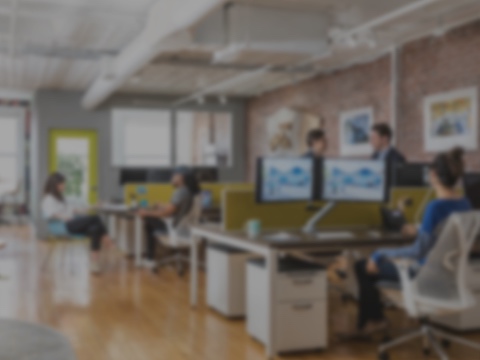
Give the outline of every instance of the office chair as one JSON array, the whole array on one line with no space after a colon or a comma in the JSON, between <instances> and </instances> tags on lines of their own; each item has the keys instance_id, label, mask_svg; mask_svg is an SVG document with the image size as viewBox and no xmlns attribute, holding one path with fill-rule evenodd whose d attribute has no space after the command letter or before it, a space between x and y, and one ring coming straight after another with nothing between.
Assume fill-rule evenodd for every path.
<instances>
[{"instance_id":1,"label":"office chair","mask_svg":"<svg viewBox=\"0 0 480 360\"><path fill-rule=\"evenodd\" d=\"M161 259L155 266L154 271L157 272L162 267L174 264L179 275L183 276L185 269L184 265L189 264L190 260L188 256L184 254L190 250L190 227L200 223L202 208L202 201L201 196L196 196L193 202L192 207L188 215L183 218L177 226L174 226L173 219L170 218L164 219L167 227L167 233L160 232L156 234L158 240L164 248L170 250L174 254Z\"/></svg>"},{"instance_id":2,"label":"office chair","mask_svg":"<svg viewBox=\"0 0 480 360\"><path fill-rule=\"evenodd\" d=\"M51 243L46 257L42 266L42 270L46 270L54 252L60 247L62 251L62 263L65 263L69 257L73 256L71 253L71 247L72 241L85 242L89 240L85 237L79 236L75 236L69 233L64 222L55 220L51 220L47 222L47 230L48 232L47 241ZM73 267L69 270L73 273Z\"/></svg>"},{"instance_id":3,"label":"office chair","mask_svg":"<svg viewBox=\"0 0 480 360\"><path fill-rule=\"evenodd\" d=\"M395 262L400 274L400 284L379 283L382 293L396 305L404 309L409 316L420 321L421 327L416 331L389 342L382 344L379 348L379 359L386 360L390 357L387 351L394 347L404 344L414 339L423 338L424 344L428 344L424 349L425 354L429 352L431 347L441 360L448 360L449 358L442 346L450 342L460 344L480 351L480 343L476 343L448 333L433 326L429 320L433 316L462 312L474 306L476 301L467 284L467 275L469 255L473 245L479 235L480 227L480 212L474 211L466 213L452 215L447 221L434 247L428 256L426 264L421 268L416 277L412 279L409 273L411 263L407 260L399 260Z\"/></svg>"}]
</instances>

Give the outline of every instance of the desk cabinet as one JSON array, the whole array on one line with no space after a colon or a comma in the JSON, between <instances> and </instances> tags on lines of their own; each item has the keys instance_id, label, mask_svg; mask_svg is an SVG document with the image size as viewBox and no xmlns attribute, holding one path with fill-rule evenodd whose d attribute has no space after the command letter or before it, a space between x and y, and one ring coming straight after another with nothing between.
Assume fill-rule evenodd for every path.
<instances>
[{"instance_id":1,"label":"desk cabinet","mask_svg":"<svg viewBox=\"0 0 480 360\"><path fill-rule=\"evenodd\" d=\"M275 306L275 337L279 352L287 352L327 348L327 277L324 269L295 261L286 261L282 260L279 265L279 272L275 280L276 281L275 302L270 306ZM263 260L249 260L247 267L247 331L252 337L265 344L267 339L267 319L266 315L270 305L267 300L267 275Z\"/></svg>"},{"instance_id":2,"label":"desk cabinet","mask_svg":"<svg viewBox=\"0 0 480 360\"><path fill-rule=\"evenodd\" d=\"M223 246L214 246L210 245L207 250L207 303L209 307L217 311L227 317L243 317L245 314L245 269L247 260L251 255L245 252L236 250Z\"/></svg>"}]
</instances>

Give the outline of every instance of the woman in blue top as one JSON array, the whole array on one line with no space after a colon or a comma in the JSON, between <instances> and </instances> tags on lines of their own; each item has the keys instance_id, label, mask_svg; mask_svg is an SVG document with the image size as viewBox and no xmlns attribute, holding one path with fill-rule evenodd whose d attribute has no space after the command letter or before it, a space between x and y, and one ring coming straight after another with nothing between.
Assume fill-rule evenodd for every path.
<instances>
[{"instance_id":1,"label":"woman in blue top","mask_svg":"<svg viewBox=\"0 0 480 360\"><path fill-rule=\"evenodd\" d=\"M429 174L430 182L437 199L430 202L427 207L420 227L418 231L409 228L410 234L416 233L417 238L413 245L394 249L379 249L371 255L370 259L359 261L355 267L359 288L359 311L357 327L360 333L366 335L385 329L387 325L385 318L379 291L376 286L378 281L399 281L399 276L395 265L389 259L406 258L417 261L419 265L423 265L428 254L435 244L438 227L453 213L471 210L470 202L456 193L455 188L464 171L463 150L458 147L449 152L438 155L431 166Z\"/></svg>"}]
</instances>

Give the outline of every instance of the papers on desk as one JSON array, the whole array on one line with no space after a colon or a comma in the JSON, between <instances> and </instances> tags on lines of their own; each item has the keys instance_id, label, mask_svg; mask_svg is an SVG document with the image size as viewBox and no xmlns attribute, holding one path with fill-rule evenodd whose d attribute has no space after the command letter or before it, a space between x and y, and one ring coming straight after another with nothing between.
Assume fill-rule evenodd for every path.
<instances>
[{"instance_id":1,"label":"papers on desk","mask_svg":"<svg viewBox=\"0 0 480 360\"><path fill-rule=\"evenodd\" d=\"M315 236L317 239L322 240L327 240L346 239L350 239L354 237L354 233L347 231L343 231L325 232L321 231L323 232L318 232Z\"/></svg>"},{"instance_id":2,"label":"papers on desk","mask_svg":"<svg viewBox=\"0 0 480 360\"><path fill-rule=\"evenodd\" d=\"M265 240L273 242L280 242L295 241L299 241L300 237L287 232L279 232L279 233L268 235L264 237Z\"/></svg>"}]
</instances>

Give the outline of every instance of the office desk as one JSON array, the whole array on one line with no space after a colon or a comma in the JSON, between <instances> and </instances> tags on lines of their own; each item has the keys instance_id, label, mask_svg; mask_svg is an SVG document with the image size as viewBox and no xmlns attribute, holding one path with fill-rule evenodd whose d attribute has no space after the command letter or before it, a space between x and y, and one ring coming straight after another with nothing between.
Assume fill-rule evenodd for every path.
<instances>
[{"instance_id":1,"label":"office desk","mask_svg":"<svg viewBox=\"0 0 480 360\"><path fill-rule=\"evenodd\" d=\"M325 230L325 237L319 239L314 236L304 234L299 231L288 231L290 236L281 240L272 241L265 238L277 232L264 232L256 239L249 239L243 231L230 232L222 230L220 226L210 225L192 227L191 238L191 305L196 307L198 299L198 245L201 239L205 239L207 242L221 244L253 253L265 258L268 277L268 303L273 304L275 300L275 285L273 279L277 273L278 257L282 255L311 252L324 252L341 251L347 249L364 249L406 245L411 243L415 238L384 232L358 229L333 229ZM271 358L277 354L274 333L275 306L270 306L268 315L268 339L266 349L267 356ZM350 233L342 236L346 230ZM327 234L331 234L330 239Z\"/></svg>"},{"instance_id":2,"label":"office desk","mask_svg":"<svg viewBox=\"0 0 480 360\"><path fill-rule=\"evenodd\" d=\"M114 239L118 237L119 241L119 245L122 250L126 252L127 246L127 227L129 222L134 222L134 262L136 267L141 267L143 263L142 259L144 247L144 226L142 217L136 215L136 210L126 205L118 204L106 204L97 208L97 211L107 216L108 230L110 236ZM220 218L221 214L220 208L210 208L202 210L202 220L206 222L216 221ZM120 226L120 232L116 231Z\"/></svg>"},{"instance_id":3,"label":"office desk","mask_svg":"<svg viewBox=\"0 0 480 360\"><path fill-rule=\"evenodd\" d=\"M143 222L141 217L136 215L136 211L127 205L117 204L105 204L97 208L98 212L103 214L107 217L108 231L111 237L115 239L118 238L119 244L122 251L127 252L127 233L128 223L134 221L134 252L135 266L140 267L142 264L143 238L144 237L143 230Z\"/></svg>"}]
</instances>

